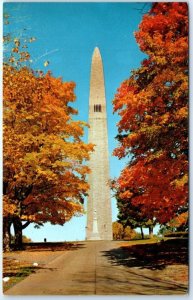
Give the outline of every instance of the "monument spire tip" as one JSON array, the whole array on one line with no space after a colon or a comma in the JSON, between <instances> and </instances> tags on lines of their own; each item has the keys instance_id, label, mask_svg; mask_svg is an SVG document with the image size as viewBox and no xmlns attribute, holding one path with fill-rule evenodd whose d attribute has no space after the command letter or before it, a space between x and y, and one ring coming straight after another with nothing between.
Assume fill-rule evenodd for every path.
<instances>
[{"instance_id":1,"label":"monument spire tip","mask_svg":"<svg viewBox=\"0 0 193 300\"><path fill-rule=\"evenodd\" d=\"M94 49L94 55L95 53L98 54L100 53L100 50L98 46L97 45Z\"/></svg>"}]
</instances>

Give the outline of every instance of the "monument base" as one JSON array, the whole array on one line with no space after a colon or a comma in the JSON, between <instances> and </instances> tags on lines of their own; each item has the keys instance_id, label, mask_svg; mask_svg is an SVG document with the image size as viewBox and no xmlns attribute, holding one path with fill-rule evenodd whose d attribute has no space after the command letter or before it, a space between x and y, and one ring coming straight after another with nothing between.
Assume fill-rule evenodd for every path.
<instances>
[{"instance_id":1,"label":"monument base","mask_svg":"<svg viewBox=\"0 0 193 300\"><path fill-rule=\"evenodd\" d=\"M101 240L100 236L98 235L93 235L87 240Z\"/></svg>"}]
</instances>

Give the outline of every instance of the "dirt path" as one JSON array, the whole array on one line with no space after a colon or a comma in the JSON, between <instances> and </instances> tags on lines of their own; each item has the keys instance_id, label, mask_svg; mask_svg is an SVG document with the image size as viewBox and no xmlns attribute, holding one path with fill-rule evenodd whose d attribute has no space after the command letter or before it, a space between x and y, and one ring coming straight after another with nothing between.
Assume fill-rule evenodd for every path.
<instances>
[{"instance_id":1,"label":"dirt path","mask_svg":"<svg viewBox=\"0 0 193 300\"><path fill-rule=\"evenodd\" d=\"M79 244L79 248L73 251L54 253L52 259L50 258L44 267L28 277L6 292L7 295L86 295L90 294L105 295L124 295L128 294L139 295L161 295L184 294L188 291L185 284L176 283L163 278L163 270L153 270L137 267L129 267L125 264L119 264L109 258L109 254L116 248L116 255L121 257L123 254L119 248L123 243L115 242L89 241L91 242L83 242ZM128 260L133 258L129 256Z\"/></svg>"}]
</instances>

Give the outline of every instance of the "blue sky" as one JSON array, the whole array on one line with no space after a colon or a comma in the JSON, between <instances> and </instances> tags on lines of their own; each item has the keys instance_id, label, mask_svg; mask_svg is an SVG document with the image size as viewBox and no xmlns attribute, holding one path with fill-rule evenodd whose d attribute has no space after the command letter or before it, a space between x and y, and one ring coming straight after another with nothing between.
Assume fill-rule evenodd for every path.
<instances>
[{"instance_id":1,"label":"blue sky","mask_svg":"<svg viewBox=\"0 0 193 300\"><path fill-rule=\"evenodd\" d=\"M118 176L125 163L112 156L112 152L116 145L115 137L117 133L116 123L118 122L118 116L113 114L112 101L117 89L123 80L129 77L131 70L140 66L140 62L144 59L145 55L139 49L134 37L134 32L136 31L144 13L149 9L151 3L42 3L18 3L4 3L4 12L10 14L10 25L6 26L6 30L13 32L13 36L21 36L34 37L38 40L30 45L29 51L33 60L32 65L33 69L51 70L53 75L57 77L62 77L64 81L74 81L76 84L76 93L77 99L74 105L79 111L77 118L88 122L89 86L91 59L94 48L98 46L102 55L105 79L107 108L109 144L110 172L111 178ZM81 240L85 239L85 232L86 216L74 218L63 226L52 226L46 223L42 229L34 229L32 224L24 230L24 234L30 237L34 241L42 241L46 237L48 241ZM116 220L117 211L115 199L112 199L112 215L113 221ZM47 59L51 63L45 68L44 63ZM83 139L87 142L87 131Z\"/></svg>"}]
</instances>

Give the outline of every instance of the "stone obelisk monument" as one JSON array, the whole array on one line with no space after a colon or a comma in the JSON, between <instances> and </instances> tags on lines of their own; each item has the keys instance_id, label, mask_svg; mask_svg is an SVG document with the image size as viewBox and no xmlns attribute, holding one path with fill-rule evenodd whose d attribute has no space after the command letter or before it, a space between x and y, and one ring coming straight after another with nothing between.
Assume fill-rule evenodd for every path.
<instances>
[{"instance_id":1,"label":"stone obelisk monument","mask_svg":"<svg viewBox=\"0 0 193 300\"><path fill-rule=\"evenodd\" d=\"M87 231L86 236L87 240L112 240L112 225L111 206L109 180L109 169L108 146L107 120L106 107L105 90L103 68L102 60L99 49L95 47L92 59L91 71L90 86L89 109L89 143L95 144L95 150L92 154L89 164L91 171L89 175L89 183L90 187L87 208Z\"/></svg>"}]
</instances>

